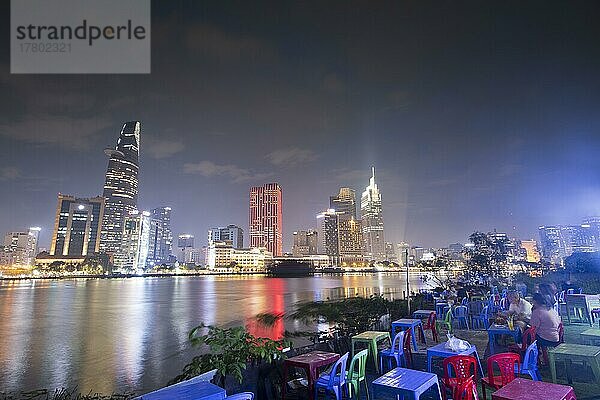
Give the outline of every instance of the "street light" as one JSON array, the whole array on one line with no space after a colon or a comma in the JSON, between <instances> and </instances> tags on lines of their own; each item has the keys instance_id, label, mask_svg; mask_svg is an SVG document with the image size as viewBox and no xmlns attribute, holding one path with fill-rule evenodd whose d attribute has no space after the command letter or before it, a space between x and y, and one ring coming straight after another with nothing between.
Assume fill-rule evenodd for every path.
<instances>
[{"instance_id":1,"label":"street light","mask_svg":"<svg viewBox=\"0 0 600 400\"><path fill-rule=\"evenodd\" d=\"M405 249L405 256L406 276L406 283L407 303L407 310L410 316L410 293L409 278L409 274L408 253L408 249Z\"/></svg>"}]
</instances>

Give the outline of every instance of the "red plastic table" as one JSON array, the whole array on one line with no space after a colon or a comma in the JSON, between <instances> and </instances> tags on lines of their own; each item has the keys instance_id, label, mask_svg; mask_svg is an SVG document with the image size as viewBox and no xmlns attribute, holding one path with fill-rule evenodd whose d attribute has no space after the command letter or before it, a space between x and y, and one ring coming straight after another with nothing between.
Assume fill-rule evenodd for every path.
<instances>
[{"instance_id":1,"label":"red plastic table","mask_svg":"<svg viewBox=\"0 0 600 400\"><path fill-rule=\"evenodd\" d=\"M309 396L309 399L313 399L314 395L314 383L318 377L318 368L332 364L340 358L340 354L335 353L315 351L289 358L284 361L284 383L282 393L282 398L284 398L288 379L288 371L289 367L296 367L301 368L307 371Z\"/></svg>"},{"instance_id":2,"label":"red plastic table","mask_svg":"<svg viewBox=\"0 0 600 400\"><path fill-rule=\"evenodd\" d=\"M537 400L541 399L548 400L576 400L573 388L569 386L555 384L519 378L516 379L506 385L492 394L492 400Z\"/></svg>"}]
</instances>

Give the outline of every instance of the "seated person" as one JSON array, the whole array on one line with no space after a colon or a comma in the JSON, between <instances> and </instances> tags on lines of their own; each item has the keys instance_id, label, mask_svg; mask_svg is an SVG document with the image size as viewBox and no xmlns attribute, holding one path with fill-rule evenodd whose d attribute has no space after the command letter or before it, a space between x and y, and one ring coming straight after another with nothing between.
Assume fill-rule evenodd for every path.
<instances>
[{"instance_id":1,"label":"seated person","mask_svg":"<svg viewBox=\"0 0 600 400\"><path fill-rule=\"evenodd\" d=\"M545 296L540 293L535 293L533 297L534 308L531 314L530 325L536 328L536 339L539 347L556 347L559 343L559 327L561 320L557 313L552 307L549 297Z\"/></svg>"},{"instance_id":2,"label":"seated person","mask_svg":"<svg viewBox=\"0 0 600 400\"><path fill-rule=\"evenodd\" d=\"M518 318L527 322L531 318L532 310L532 304L526 300L521 298L520 293L515 291L512 291L507 294L507 298L510 303L508 314L513 315Z\"/></svg>"}]
</instances>

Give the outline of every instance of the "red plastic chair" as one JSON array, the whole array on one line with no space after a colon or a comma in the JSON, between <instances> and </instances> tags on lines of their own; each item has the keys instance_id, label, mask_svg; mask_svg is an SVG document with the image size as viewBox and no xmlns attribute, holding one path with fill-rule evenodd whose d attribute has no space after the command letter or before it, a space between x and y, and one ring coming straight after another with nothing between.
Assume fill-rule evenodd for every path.
<instances>
[{"instance_id":1,"label":"red plastic chair","mask_svg":"<svg viewBox=\"0 0 600 400\"><path fill-rule=\"evenodd\" d=\"M519 371L519 367L521 362L521 355L514 353L499 353L489 357L487 361L487 376L482 378L482 392L484 400L487 400L486 393L486 386L496 390L501 388L515 379L515 371ZM494 375L494 364L496 364L500 372L500 375Z\"/></svg>"},{"instance_id":2,"label":"red plastic chair","mask_svg":"<svg viewBox=\"0 0 600 400\"><path fill-rule=\"evenodd\" d=\"M477 390L477 386L474 380L472 375L470 377L463 380L453 391L452 400L478 400Z\"/></svg>"},{"instance_id":3,"label":"red plastic chair","mask_svg":"<svg viewBox=\"0 0 600 400\"><path fill-rule=\"evenodd\" d=\"M536 327L531 327L526 329L523 335L521 344L514 344L508 347L508 351L519 354L523 358L527 349L536 339Z\"/></svg>"},{"instance_id":4,"label":"red plastic chair","mask_svg":"<svg viewBox=\"0 0 600 400\"><path fill-rule=\"evenodd\" d=\"M406 368L412 368L413 363L411 345L412 337L413 331L412 333L412 328L408 328L405 332L404 338L403 349L406 362Z\"/></svg>"},{"instance_id":5,"label":"red plastic chair","mask_svg":"<svg viewBox=\"0 0 600 400\"><path fill-rule=\"evenodd\" d=\"M442 397L445 400L447 399L447 389L450 389L453 394L456 389L465 382L464 381L477 375L477 361L474 357L465 355L457 355L455 356L451 356L443 360L443 376L441 380ZM453 400L456 398L453 396Z\"/></svg>"},{"instance_id":6,"label":"red plastic chair","mask_svg":"<svg viewBox=\"0 0 600 400\"><path fill-rule=\"evenodd\" d=\"M431 330L433 339L437 344L438 340L438 335L436 325L436 314L435 312L431 312L428 318L427 323L423 325L423 330Z\"/></svg>"}]
</instances>

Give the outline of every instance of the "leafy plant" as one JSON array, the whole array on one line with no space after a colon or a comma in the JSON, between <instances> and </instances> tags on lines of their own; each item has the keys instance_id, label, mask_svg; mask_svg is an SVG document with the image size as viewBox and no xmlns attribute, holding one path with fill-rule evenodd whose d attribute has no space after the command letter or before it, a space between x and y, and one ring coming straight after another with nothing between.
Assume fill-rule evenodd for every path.
<instances>
[{"instance_id":1,"label":"leafy plant","mask_svg":"<svg viewBox=\"0 0 600 400\"><path fill-rule=\"evenodd\" d=\"M205 352L194 357L191 362L184 367L182 373L173 379L170 383L180 382L216 368L221 378L222 385L226 376L232 376L241 383L243 379L243 372L249 363L255 364L261 362L271 362L284 357L283 349L289 346L289 342L285 340L275 340L253 336L244 327L222 328L202 324L190 330L189 339L192 346L202 348Z\"/></svg>"}]
</instances>

